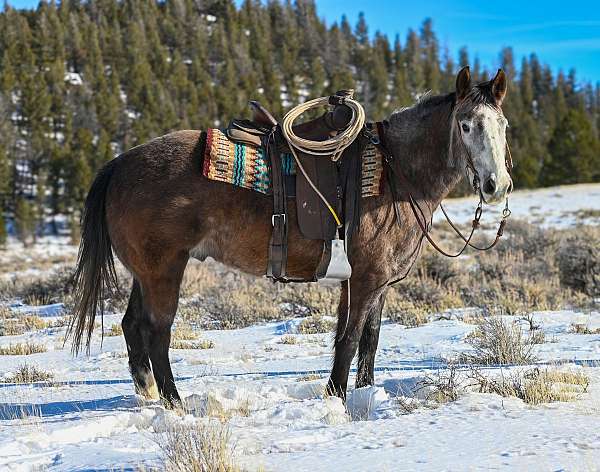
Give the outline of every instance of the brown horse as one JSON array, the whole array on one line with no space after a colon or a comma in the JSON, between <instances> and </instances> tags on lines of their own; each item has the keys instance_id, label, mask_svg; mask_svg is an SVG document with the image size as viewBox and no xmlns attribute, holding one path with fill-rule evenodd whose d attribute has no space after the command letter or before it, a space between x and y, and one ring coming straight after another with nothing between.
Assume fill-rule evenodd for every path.
<instances>
[{"instance_id":1,"label":"brown horse","mask_svg":"<svg viewBox=\"0 0 600 472\"><path fill-rule=\"evenodd\" d=\"M75 278L77 300L70 328L76 352L85 334L88 347L97 311L102 312L102 300L115 283L113 251L135 279L122 325L128 351L130 368L137 392L151 398L161 397L170 406L179 401L168 355L172 324L177 310L180 284L189 257L204 260L207 256L255 276L265 276L271 230L272 197L203 178L201 173L202 157L199 131L178 131L134 148L107 163L97 176L86 199L82 228L82 239ZM467 160L482 183L482 197L488 202L502 200L513 186L505 166L506 122L500 107L507 87L505 74L500 70L493 80L472 86L469 71L466 67L457 76L455 92L440 96L427 96L412 107L395 112L384 124L387 147L394 157L393 163L418 192L415 199L431 214L464 174ZM351 364L358 349L357 388L374 382L374 363L380 329L381 315L388 283L408 270L418 254L423 235L406 200L398 201L396 213L391 192L384 192L382 196L363 199L360 223L349 250L353 268L350 284L350 310L348 315L346 283L342 289L333 367L328 385L329 391L344 398ZM289 248L288 273L290 277L311 278L321 255L322 242L303 239L297 226L293 205L289 205Z\"/></svg>"}]
</instances>

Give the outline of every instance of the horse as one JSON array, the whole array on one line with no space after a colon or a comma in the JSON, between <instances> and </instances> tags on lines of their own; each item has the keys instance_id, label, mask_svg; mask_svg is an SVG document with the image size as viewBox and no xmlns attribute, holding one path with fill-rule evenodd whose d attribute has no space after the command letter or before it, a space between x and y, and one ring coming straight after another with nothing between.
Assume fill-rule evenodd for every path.
<instances>
[{"instance_id":1,"label":"horse","mask_svg":"<svg viewBox=\"0 0 600 472\"><path fill-rule=\"evenodd\" d=\"M255 276L265 276L271 231L272 197L202 177L201 131L186 130L173 132L133 148L108 162L97 174L86 199L82 217L82 235L75 274L75 303L68 331L76 354L85 338L88 351L96 314L103 312L102 301L116 286L115 255L133 276L133 283L122 325L129 358L129 366L136 393L150 399L161 399L169 408L181 404L169 360L170 331L177 311L180 285L188 260L210 257L226 265ZM476 189L485 203L498 203L512 190L512 181L506 165L506 121L501 106L507 91L507 77L501 69L490 81L472 85L468 66L457 73L455 90L445 95L426 95L413 106L395 111L382 125L392 176L404 175L403 181L392 182L397 186L409 180L416 203L430 216L464 175L483 184ZM345 399L351 364L358 350L357 388L374 384L375 359L386 293L391 281L406 274L418 256L425 233L404 192L384 192L379 196L362 200L360 221L351 242L352 276L348 283L342 283L332 369L326 391ZM296 224L295 205L289 205L289 226L288 273L293 278L310 279L321 256L322 242L303 239Z\"/></svg>"}]
</instances>

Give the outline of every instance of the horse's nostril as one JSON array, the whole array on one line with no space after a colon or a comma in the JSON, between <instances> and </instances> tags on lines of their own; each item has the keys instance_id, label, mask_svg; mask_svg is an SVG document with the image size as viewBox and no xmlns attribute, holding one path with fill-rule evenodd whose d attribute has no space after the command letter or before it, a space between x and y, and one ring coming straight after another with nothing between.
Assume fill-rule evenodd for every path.
<instances>
[{"instance_id":1,"label":"horse's nostril","mask_svg":"<svg viewBox=\"0 0 600 472\"><path fill-rule=\"evenodd\" d=\"M483 191L488 194L494 194L496 189L496 183L494 179L492 178L488 178L485 182L483 187Z\"/></svg>"}]
</instances>

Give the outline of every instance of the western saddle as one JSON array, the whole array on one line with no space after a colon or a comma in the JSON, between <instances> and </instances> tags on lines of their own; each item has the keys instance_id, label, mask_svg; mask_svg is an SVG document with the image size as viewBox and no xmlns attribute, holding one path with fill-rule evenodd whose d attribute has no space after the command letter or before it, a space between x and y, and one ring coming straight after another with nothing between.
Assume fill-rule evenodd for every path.
<instances>
[{"instance_id":1,"label":"western saddle","mask_svg":"<svg viewBox=\"0 0 600 472\"><path fill-rule=\"evenodd\" d=\"M281 155L291 150L278 121L258 101L250 101L253 114L252 120L233 119L225 132L230 140L264 148L269 158L273 200L272 229L267 276L276 281L285 282L315 281L320 280L340 281L349 279L351 270L344 247L348 248L352 234L359 219L361 164L361 154L368 142L367 136L363 132L344 150L342 157L335 161L330 158L319 157L294 149L296 158L304 170L293 176L283 175ZM297 218L301 234L307 239L323 241L323 253L312 280L300 280L288 277L286 272L288 223L287 200L295 197ZM353 111L343 101L353 96L353 90L342 90L329 97L330 110L315 119L292 127L295 135L314 141L325 141L347 128L353 117ZM339 216L341 226L335 222L330 211L312 187L312 182Z\"/></svg>"}]
</instances>

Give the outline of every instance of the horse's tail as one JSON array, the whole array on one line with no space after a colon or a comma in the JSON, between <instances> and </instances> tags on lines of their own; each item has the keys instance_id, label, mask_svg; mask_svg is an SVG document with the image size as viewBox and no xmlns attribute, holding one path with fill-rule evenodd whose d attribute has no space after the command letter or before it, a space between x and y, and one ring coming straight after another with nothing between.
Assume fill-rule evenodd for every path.
<instances>
[{"instance_id":1,"label":"horse's tail","mask_svg":"<svg viewBox=\"0 0 600 472\"><path fill-rule=\"evenodd\" d=\"M117 280L111 242L107 226L105 205L107 192L110 181L115 169L116 159L106 164L98 173L87 196L82 216L82 227L81 238L76 269L73 278L75 303L72 311L72 315L67 332L67 337L72 336L72 352L78 353L81 346L82 338L86 333L86 350L89 354L91 337L94 327L95 317L99 311L102 317L104 312L103 302L105 298L113 289L117 289Z\"/></svg>"}]
</instances>

